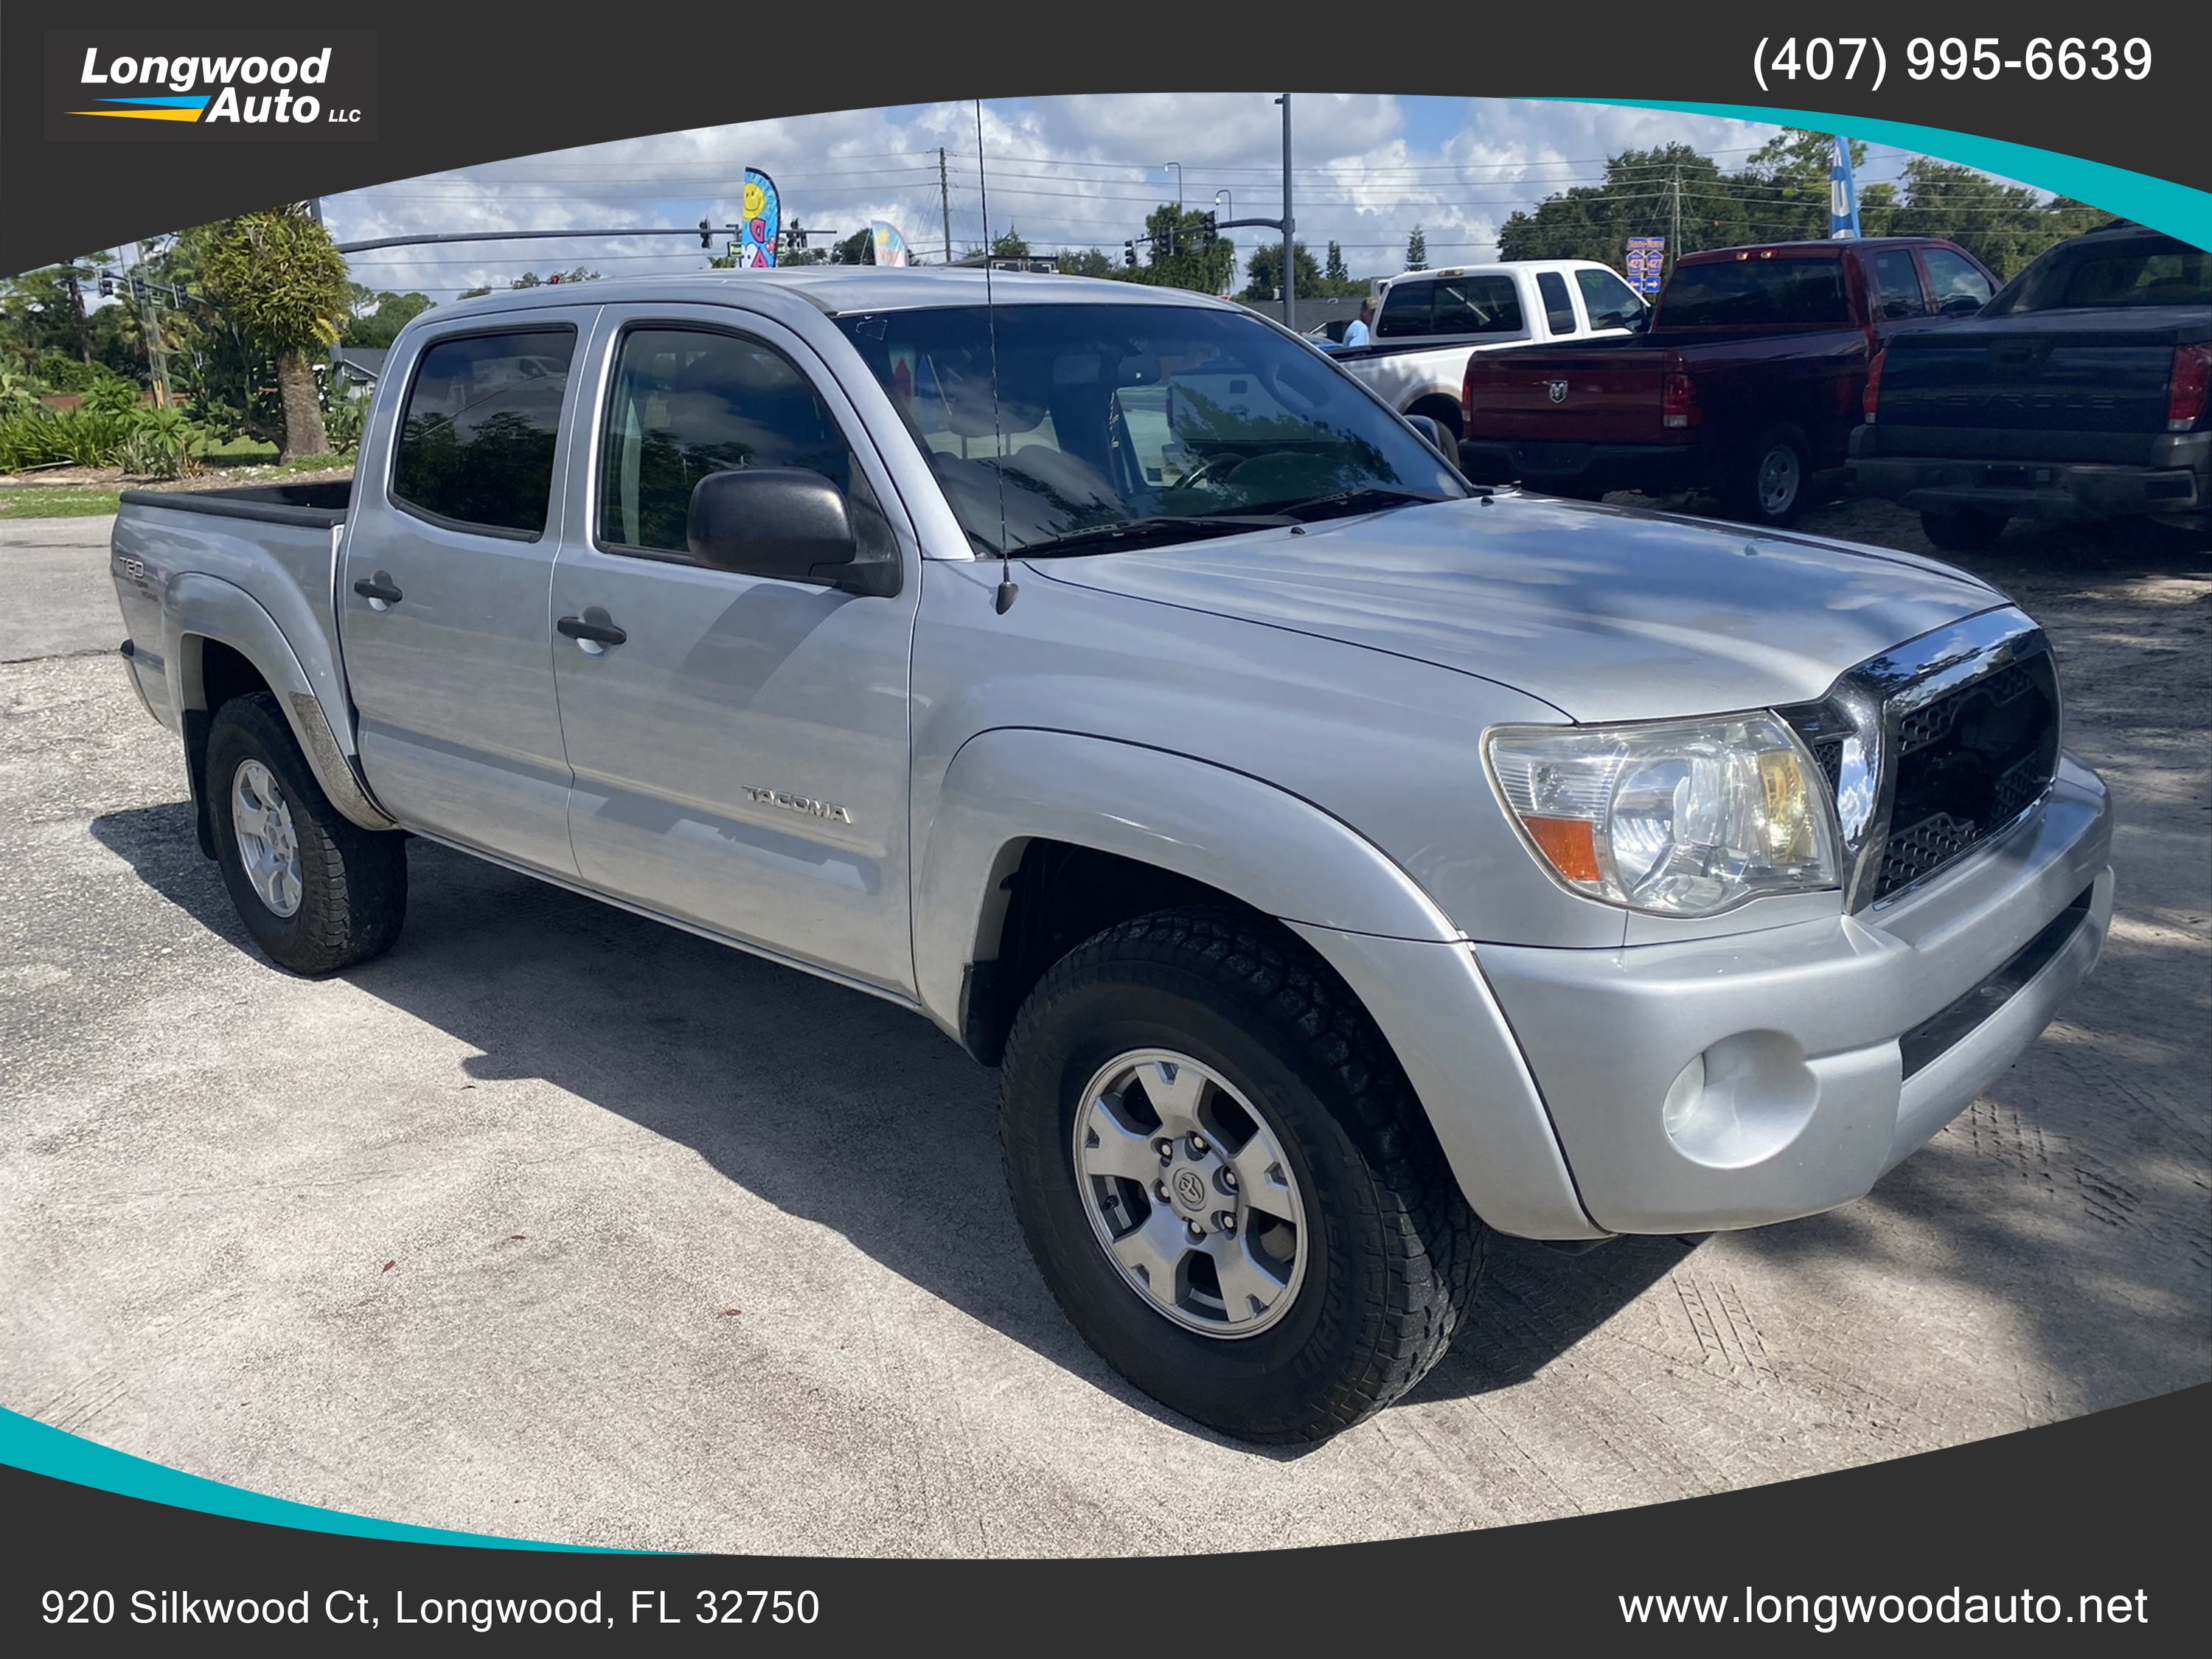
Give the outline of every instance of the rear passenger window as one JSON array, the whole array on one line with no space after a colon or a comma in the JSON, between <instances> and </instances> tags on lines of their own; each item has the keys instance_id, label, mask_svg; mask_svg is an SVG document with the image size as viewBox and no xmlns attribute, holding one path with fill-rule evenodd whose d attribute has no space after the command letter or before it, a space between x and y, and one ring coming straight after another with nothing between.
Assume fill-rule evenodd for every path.
<instances>
[{"instance_id":1,"label":"rear passenger window","mask_svg":"<svg viewBox=\"0 0 2212 1659\"><path fill-rule=\"evenodd\" d=\"M1877 252L1872 263L1876 314L1887 319L1924 316L1927 309L1915 261L1909 248L1894 248Z\"/></svg>"},{"instance_id":2,"label":"rear passenger window","mask_svg":"<svg viewBox=\"0 0 2212 1659\"><path fill-rule=\"evenodd\" d=\"M800 467L823 473L842 489L851 489L852 453L835 418L801 371L772 346L739 336L697 330L639 328L623 336L602 441L597 537L602 545L688 556L687 526L692 489L712 472L746 467Z\"/></svg>"},{"instance_id":3,"label":"rear passenger window","mask_svg":"<svg viewBox=\"0 0 2212 1659\"><path fill-rule=\"evenodd\" d=\"M1558 272L1544 271L1537 274L1540 295L1545 307L1547 328L1553 336L1571 335L1576 330L1576 319L1571 298L1564 278Z\"/></svg>"},{"instance_id":4,"label":"rear passenger window","mask_svg":"<svg viewBox=\"0 0 2212 1659\"><path fill-rule=\"evenodd\" d=\"M1431 282L1396 284L1388 290L1374 332L1379 337L1401 337L1431 333L1431 294L1437 285Z\"/></svg>"},{"instance_id":5,"label":"rear passenger window","mask_svg":"<svg viewBox=\"0 0 2212 1659\"><path fill-rule=\"evenodd\" d=\"M423 515L465 527L537 538L547 525L558 428L575 339L574 328L563 325L447 338L430 345L418 363L404 409L394 459L392 493L396 501Z\"/></svg>"},{"instance_id":6,"label":"rear passenger window","mask_svg":"<svg viewBox=\"0 0 2212 1659\"><path fill-rule=\"evenodd\" d=\"M1441 335L1517 334L1524 331L1522 312L1515 280L1509 275L1500 273L1459 277L1435 284L1436 295L1432 332Z\"/></svg>"}]
</instances>

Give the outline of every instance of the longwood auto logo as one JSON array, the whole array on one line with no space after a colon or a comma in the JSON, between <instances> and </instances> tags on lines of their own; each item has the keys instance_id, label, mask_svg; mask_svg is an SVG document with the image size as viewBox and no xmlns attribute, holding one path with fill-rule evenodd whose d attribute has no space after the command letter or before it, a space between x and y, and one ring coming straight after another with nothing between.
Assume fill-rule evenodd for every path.
<instances>
[{"instance_id":1,"label":"longwood auto logo","mask_svg":"<svg viewBox=\"0 0 2212 1659\"><path fill-rule=\"evenodd\" d=\"M319 139L373 137L375 131L376 37L359 31L52 33L47 34L47 136L60 138L125 138L188 134L204 137Z\"/></svg>"}]
</instances>

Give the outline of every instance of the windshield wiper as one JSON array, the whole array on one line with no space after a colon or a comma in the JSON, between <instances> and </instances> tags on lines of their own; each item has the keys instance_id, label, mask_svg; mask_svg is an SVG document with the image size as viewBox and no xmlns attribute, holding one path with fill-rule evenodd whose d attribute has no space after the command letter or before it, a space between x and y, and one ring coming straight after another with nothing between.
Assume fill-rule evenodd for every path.
<instances>
[{"instance_id":1,"label":"windshield wiper","mask_svg":"<svg viewBox=\"0 0 2212 1659\"><path fill-rule=\"evenodd\" d=\"M1367 486L1281 506L1283 514L1303 522L1419 504L1435 504L1445 499L1395 487Z\"/></svg>"},{"instance_id":2,"label":"windshield wiper","mask_svg":"<svg viewBox=\"0 0 2212 1659\"><path fill-rule=\"evenodd\" d=\"M1285 514L1243 515L1155 515L1075 531L1006 550L1009 557L1059 556L1107 550L1141 543L1155 544L1291 526L1298 520Z\"/></svg>"}]
</instances>

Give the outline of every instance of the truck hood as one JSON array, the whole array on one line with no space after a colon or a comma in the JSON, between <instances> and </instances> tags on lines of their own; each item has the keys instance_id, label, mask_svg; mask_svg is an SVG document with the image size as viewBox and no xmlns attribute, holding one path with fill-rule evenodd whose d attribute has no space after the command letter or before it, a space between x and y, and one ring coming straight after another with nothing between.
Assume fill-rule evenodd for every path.
<instances>
[{"instance_id":1,"label":"truck hood","mask_svg":"<svg viewBox=\"0 0 2212 1659\"><path fill-rule=\"evenodd\" d=\"M1935 560L1824 539L1507 491L1490 499L1428 506L1164 548L1036 562L1030 569L1055 582L1320 636L1433 664L1529 693L1581 722L1692 715L1814 700L1845 669L1917 635L2007 601L2000 592Z\"/></svg>"}]
</instances>

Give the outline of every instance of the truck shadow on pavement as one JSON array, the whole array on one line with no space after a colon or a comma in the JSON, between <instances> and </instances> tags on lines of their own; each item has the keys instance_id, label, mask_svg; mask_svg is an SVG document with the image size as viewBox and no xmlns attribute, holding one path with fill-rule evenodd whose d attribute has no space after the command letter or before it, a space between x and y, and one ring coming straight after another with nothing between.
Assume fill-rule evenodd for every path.
<instances>
[{"instance_id":1,"label":"truck shadow on pavement","mask_svg":"<svg viewBox=\"0 0 2212 1659\"><path fill-rule=\"evenodd\" d=\"M836 1231L877 1262L1127 1404L1182 1431L1219 1439L1134 1390L1093 1354L1066 1322L1033 1267L1004 1194L996 1131L997 1080L920 1016L418 840L410 847L410 902L405 929L392 954L337 976L476 1050L463 1066L471 1080L540 1079L695 1151L722 1176L779 1208ZM1625 1240L1581 1257L1502 1237L1494 1242L1477 1322L1416 1397L1467 1397L1525 1382L1680 1262L1689 1246L1671 1239ZM212 862L199 856L184 803L110 812L94 820L92 834L162 896L240 951L254 953Z\"/></svg>"}]
</instances>

